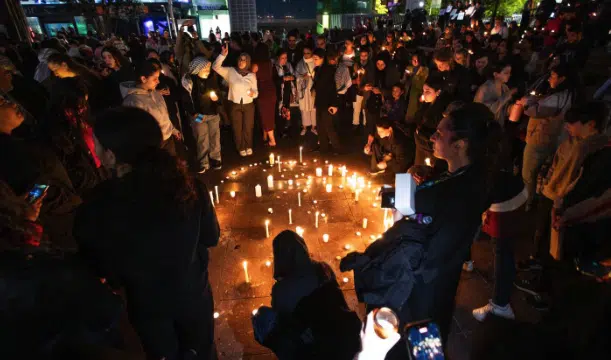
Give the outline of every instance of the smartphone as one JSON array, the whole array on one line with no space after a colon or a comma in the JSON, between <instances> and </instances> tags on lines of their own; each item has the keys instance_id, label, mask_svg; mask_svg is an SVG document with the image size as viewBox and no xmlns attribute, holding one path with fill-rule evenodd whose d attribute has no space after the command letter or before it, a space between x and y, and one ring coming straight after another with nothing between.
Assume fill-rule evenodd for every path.
<instances>
[{"instance_id":1,"label":"smartphone","mask_svg":"<svg viewBox=\"0 0 611 360\"><path fill-rule=\"evenodd\" d=\"M445 359L440 331L436 323L429 320L419 322L406 325L405 330L407 341L408 352L411 360L438 360Z\"/></svg>"},{"instance_id":2,"label":"smartphone","mask_svg":"<svg viewBox=\"0 0 611 360\"><path fill-rule=\"evenodd\" d=\"M36 201L46 193L49 187L49 185L41 184L35 184L28 194L27 199L28 203L33 203Z\"/></svg>"},{"instance_id":3,"label":"smartphone","mask_svg":"<svg viewBox=\"0 0 611 360\"><path fill-rule=\"evenodd\" d=\"M204 115L200 114L193 120L197 123L201 123L203 120L203 116Z\"/></svg>"}]
</instances>

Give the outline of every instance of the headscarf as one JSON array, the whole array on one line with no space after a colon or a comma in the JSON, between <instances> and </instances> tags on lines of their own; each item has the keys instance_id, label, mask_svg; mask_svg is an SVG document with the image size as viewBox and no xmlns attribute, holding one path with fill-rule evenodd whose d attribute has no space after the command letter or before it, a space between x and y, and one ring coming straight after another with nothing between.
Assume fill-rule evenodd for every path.
<instances>
[{"instance_id":1,"label":"headscarf","mask_svg":"<svg viewBox=\"0 0 611 360\"><path fill-rule=\"evenodd\" d=\"M211 67L211 62L206 59L206 58L202 56L198 56L189 63L188 72L184 74L181 80L182 86L186 89L190 95L193 87L193 82L190 75L198 75L202 69L208 69L208 75ZM209 75L205 77L206 79Z\"/></svg>"},{"instance_id":2,"label":"headscarf","mask_svg":"<svg viewBox=\"0 0 611 360\"><path fill-rule=\"evenodd\" d=\"M274 269L274 278L277 280L298 274L302 274L311 269L313 262L310 257L308 249L304 239L291 230L285 230L275 237L273 241Z\"/></svg>"},{"instance_id":3,"label":"headscarf","mask_svg":"<svg viewBox=\"0 0 611 360\"><path fill-rule=\"evenodd\" d=\"M244 52L239 55L237 64L236 65L235 69L240 75L244 76L248 75L251 71L250 72L251 66L251 58L249 54ZM245 68L243 69L239 69L239 64L240 60L243 56L246 60L247 64Z\"/></svg>"}]
</instances>

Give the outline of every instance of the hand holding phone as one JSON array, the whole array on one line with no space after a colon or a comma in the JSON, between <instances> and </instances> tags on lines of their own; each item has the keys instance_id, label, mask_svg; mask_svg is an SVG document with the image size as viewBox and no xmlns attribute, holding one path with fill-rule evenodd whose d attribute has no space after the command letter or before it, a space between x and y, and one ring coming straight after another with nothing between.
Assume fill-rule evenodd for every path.
<instances>
[{"instance_id":1,"label":"hand holding phone","mask_svg":"<svg viewBox=\"0 0 611 360\"><path fill-rule=\"evenodd\" d=\"M440 331L436 323L429 321L424 321L406 325L406 331L408 352L411 360L441 360L445 359Z\"/></svg>"},{"instance_id":2,"label":"hand holding phone","mask_svg":"<svg viewBox=\"0 0 611 360\"><path fill-rule=\"evenodd\" d=\"M225 42L224 43L222 46L221 55L226 56L228 55L228 44L229 43Z\"/></svg>"},{"instance_id":3,"label":"hand holding phone","mask_svg":"<svg viewBox=\"0 0 611 360\"><path fill-rule=\"evenodd\" d=\"M25 197L29 205L25 210L24 217L29 221L34 222L38 219L42 205L44 197L45 197L49 187L48 185L40 184L36 184Z\"/></svg>"}]
</instances>

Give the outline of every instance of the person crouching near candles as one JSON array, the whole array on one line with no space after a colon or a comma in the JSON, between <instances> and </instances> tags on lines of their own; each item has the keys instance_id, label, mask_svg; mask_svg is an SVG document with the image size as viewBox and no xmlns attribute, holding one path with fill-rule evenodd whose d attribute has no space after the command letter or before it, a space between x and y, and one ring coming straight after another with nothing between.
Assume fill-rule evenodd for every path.
<instances>
[{"instance_id":1,"label":"person crouching near candles","mask_svg":"<svg viewBox=\"0 0 611 360\"><path fill-rule=\"evenodd\" d=\"M218 244L220 228L205 185L195 181L184 163L161 148L162 133L154 118L146 112L136 108L122 107L109 110L99 115L93 129L96 152L104 167L111 170L115 177L96 187L88 200L77 211L73 233L81 255L99 277L106 278L108 286L125 289L129 320L139 336L148 359L214 358L213 298L208 278L208 248Z\"/></svg>"},{"instance_id":2,"label":"person crouching near candles","mask_svg":"<svg viewBox=\"0 0 611 360\"><path fill-rule=\"evenodd\" d=\"M243 52L238 58L237 67L233 68L229 67L223 67L222 65L229 52L226 43L222 48L221 54L217 58L212 66L213 70L226 80L229 86L228 95L230 114L233 129L235 145L241 157L249 156L253 154L253 134L255 109L254 98L258 97L257 79L256 74L251 71L251 58L249 54Z\"/></svg>"},{"instance_id":3,"label":"person crouching near candles","mask_svg":"<svg viewBox=\"0 0 611 360\"><path fill-rule=\"evenodd\" d=\"M375 140L365 146L364 153L370 156L371 160L370 174L375 175L387 172L391 174L401 173L405 173L409 167L410 159L413 159L414 148L412 141L410 149L409 145L410 143L400 130L395 130L391 125L391 121L386 117L382 117L376 124L376 133Z\"/></svg>"},{"instance_id":4,"label":"person crouching near candles","mask_svg":"<svg viewBox=\"0 0 611 360\"><path fill-rule=\"evenodd\" d=\"M311 257L304 239L291 230L285 230L273 239L274 271L275 283L272 288L271 307L260 307L252 319L255 339L261 344L271 349L280 360L289 359L339 359L352 360L361 348L359 333L362 326L357 315L349 309L332 269L327 263L314 261Z\"/></svg>"},{"instance_id":5,"label":"person crouching near candles","mask_svg":"<svg viewBox=\"0 0 611 360\"><path fill-rule=\"evenodd\" d=\"M182 85L185 90L183 102L186 112L191 119L191 125L195 139L198 165L198 172L201 174L210 169L218 170L222 168L221 155L220 132L220 122L219 107L221 106L219 95L221 94L216 73L211 72L211 63L204 57L198 56L189 63L189 73L184 75L182 79Z\"/></svg>"}]
</instances>

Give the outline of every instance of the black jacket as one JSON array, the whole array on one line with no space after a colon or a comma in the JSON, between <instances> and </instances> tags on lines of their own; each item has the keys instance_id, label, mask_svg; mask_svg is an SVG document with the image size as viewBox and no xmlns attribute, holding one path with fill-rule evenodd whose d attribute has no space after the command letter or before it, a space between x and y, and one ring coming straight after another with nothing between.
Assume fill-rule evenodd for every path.
<instances>
[{"instance_id":1,"label":"black jacket","mask_svg":"<svg viewBox=\"0 0 611 360\"><path fill-rule=\"evenodd\" d=\"M221 93L218 81L218 78L215 72L211 72L207 79L203 79L196 75L191 75L191 79L193 83L191 94L184 90L183 104L186 112L191 116L195 114L212 115L218 114L218 109L221 99ZM210 91L214 91L217 95L219 101L212 101L210 98Z\"/></svg>"},{"instance_id":2,"label":"black jacket","mask_svg":"<svg viewBox=\"0 0 611 360\"><path fill-rule=\"evenodd\" d=\"M461 100L467 102L473 102L473 97L471 91L471 77L468 69L459 64L453 64L451 69L446 72L441 72L437 71L433 72L439 74L436 76L441 76L445 83L445 86L443 90L447 91L455 100Z\"/></svg>"},{"instance_id":3,"label":"black jacket","mask_svg":"<svg viewBox=\"0 0 611 360\"><path fill-rule=\"evenodd\" d=\"M407 170L409 165L412 160L414 152L413 145L413 141L410 141L402 132L397 129L393 129L393 133L392 136L385 138L377 138L376 140L381 147L382 154L392 154L392 159L387 162L388 170L392 173L405 173Z\"/></svg>"},{"instance_id":4,"label":"black jacket","mask_svg":"<svg viewBox=\"0 0 611 360\"><path fill-rule=\"evenodd\" d=\"M335 77L336 67L326 63L318 67L315 68L315 74L312 89L316 93L315 100L315 107L325 110L330 107L339 107L339 97L336 88Z\"/></svg>"}]
</instances>

